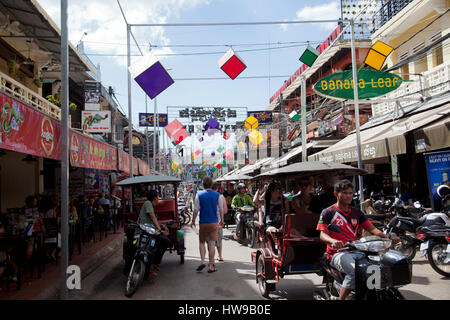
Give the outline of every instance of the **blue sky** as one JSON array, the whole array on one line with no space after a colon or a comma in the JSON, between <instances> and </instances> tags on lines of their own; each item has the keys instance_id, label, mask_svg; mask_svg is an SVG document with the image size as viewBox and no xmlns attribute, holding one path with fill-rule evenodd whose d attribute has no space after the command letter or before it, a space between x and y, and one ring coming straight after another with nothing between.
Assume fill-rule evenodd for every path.
<instances>
[{"instance_id":1,"label":"blue sky","mask_svg":"<svg viewBox=\"0 0 450 320\"><path fill-rule=\"evenodd\" d=\"M324 40L335 28L336 24L291 24L287 25L225 26L193 27L134 27L133 32L145 53L148 49L148 44L171 47L159 47L153 49L164 67L172 69L168 72L175 79L188 78L221 77L227 76L219 68L217 62L228 49L230 44L246 63L247 69L239 76L287 76L280 78L250 79L195 81L178 81L158 96L158 112L166 113L166 106L188 106L247 107L249 111L264 110L269 104L269 99L282 85L284 81L300 67L301 63L298 59L305 47L305 42L310 41L314 45ZM318 0L312 1L294 0L127 0L120 0L129 23L183 23L240 22L334 19L340 17L340 0ZM83 37L85 52L91 54L90 59L101 67L103 86L113 86L123 110L128 113L127 96L126 43L126 27L116 0L69 0L69 39L75 46L85 31L89 33ZM145 100L143 91L133 82L132 87L133 123L137 126L138 112L145 112ZM60 25L60 1L50 0L37 0L56 24ZM220 45L212 47L173 47L179 45ZM148 99L149 112L153 112L153 101ZM132 54L139 54L138 50L133 46ZM187 53L202 53L195 55L178 55ZM296 46L291 48L276 48L285 46Z\"/></svg>"}]
</instances>

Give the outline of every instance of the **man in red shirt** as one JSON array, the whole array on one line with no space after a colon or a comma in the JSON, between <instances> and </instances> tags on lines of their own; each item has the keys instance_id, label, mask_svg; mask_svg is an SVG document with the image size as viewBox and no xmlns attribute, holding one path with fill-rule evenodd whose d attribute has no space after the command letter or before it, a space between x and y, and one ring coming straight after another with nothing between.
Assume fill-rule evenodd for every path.
<instances>
[{"instance_id":1,"label":"man in red shirt","mask_svg":"<svg viewBox=\"0 0 450 320\"><path fill-rule=\"evenodd\" d=\"M350 252L346 251L342 252L337 252L337 250L343 248L348 241L353 241L357 240L357 233L360 226L376 236L388 238L383 232L374 227L364 214L360 210L359 208L350 206L353 198L353 184L348 180L341 180L336 183L334 187L334 194L337 199L337 203L323 210L316 229L321 232L319 237L322 241L327 243L327 254L331 265L340 271L346 274L338 300L344 300L355 287L355 260L364 255L358 251ZM327 229L330 224L338 225L341 229L341 233L332 232Z\"/></svg>"}]
</instances>

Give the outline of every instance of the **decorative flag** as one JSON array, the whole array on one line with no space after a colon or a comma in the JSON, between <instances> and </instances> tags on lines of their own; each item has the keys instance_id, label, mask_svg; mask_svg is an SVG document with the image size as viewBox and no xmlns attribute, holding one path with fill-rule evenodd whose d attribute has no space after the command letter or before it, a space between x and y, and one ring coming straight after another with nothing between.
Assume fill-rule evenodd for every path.
<instances>
[{"instance_id":1,"label":"decorative flag","mask_svg":"<svg viewBox=\"0 0 450 320\"><path fill-rule=\"evenodd\" d=\"M173 84L174 80L170 76L166 70L161 64L153 53L149 52L133 64L129 68L130 73L135 80L151 99L153 99L163 91Z\"/></svg>"},{"instance_id":2,"label":"decorative flag","mask_svg":"<svg viewBox=\"0 0 450 320\"><path fill-rule=\"evenodd\" d=\"M261 133L260 132L256 130L252 130L248 135L250 142L254 145L258 145L263 141L263 137Z\"/></svg>"},{"instance_id":3,"label":"decorative flag","mask_svg":"<svg viewBox=\"0 0 450 320\"><path fill-rule=\"evenodd\" d=\"M245 120L244 124L247 129L252 130L257 128L259 124L257 119L255 117L251 116L250 116Z\"/></svg>"},{"instance_id":4,"label":"decorative flag","mask_svg":"<svg viewBox=\"0 0 450 320\"><path fill-rule=\"evenodd\" d=\"M177 120L174 120L164 128L167 134L172 141L172 144L177 145L187 137L188 137L188 135L185 129L181 123Z\"/></svg>"},{"instance_id":5,"label":"decorative flag","mask_svg":"<svg viewBox=\"0 0 450 320\"><path fill-rule=\"evenodd\" d=\"M228 51L218 62L219 67L233 80L241 73L246 69L246 66L242 58L231 48Z\"/></svg>"},{"instance_id":6,"label":"decorative flag","mask_svg":"<svg viewBox=\"0 0 450 320\"><path fill-rule=\"evenodd\" d=\"M295 122L299 120L300 118L300 117L296 111L295 110L293 111L289 114L289 116L291 119L292 120Z\"/></svg>"},{"instance_id":7,"label":"decorative flag","mask_svg":"<svg viewBox=\"0 0 450 320\"><path fill-rule=\"evenodd\" d=\"M365 60L365 64L366 64L377 70L381 69L385 61L390 54L394 49L394 48L386 44L381 41L377 41L371 48L368 53Z\"/></svg>"},{"instance_id":8,"label":"decorative flag","mask_svg":"<svg viewBox=\"0 0 450 320\"><path fill-rule=\"evenodd\" d=\"M233 154L232 152L228 150L228 151L225 152L224 155L225 156L227 160L231 160L233 158Z\"/></svg>"},{"instance_id":9,"label":"decorative flag","mask_svg":"<svg viewBox=\"0 0 450 320\"><path fill-rule=\"evenodd\" d=\"M316 49L310 46L307 46L307 47L299 59L302 62L306 65L310 67L311 67L317 58L320 54Z\"/></svg>"}]
</instances>

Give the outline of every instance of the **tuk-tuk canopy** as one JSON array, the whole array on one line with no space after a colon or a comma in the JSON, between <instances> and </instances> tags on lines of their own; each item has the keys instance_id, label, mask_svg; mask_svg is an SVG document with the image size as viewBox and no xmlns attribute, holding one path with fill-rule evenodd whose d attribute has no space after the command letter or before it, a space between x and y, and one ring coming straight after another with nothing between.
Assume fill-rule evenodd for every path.
<instances>
[{"instance_id":1,"label":"tuk-tuk canopy","mask_svg":"<svg viewBox=\"0 0 450 320\"><path fill-rule=\"evenodd\" d=\"M312 161L308 162L302 162L294 163L290 165L284 167L271 170L261 174L252 179L261 179L273 177L290 176L295 177L308 176L312 176L322 174L341 176L350 176L366 174L367 171L347 165L331 162Z\"/></svg>"},{"instance_id":2,"label":"tuk-tuk canopy","mask_svg":"<svg viewBox=\"0 0 450 320\"><path fill-rule=\"evenodd\" d=\"M116 184L118 186L126 186L138 184L159 184L180 183L181 179L175 177L162 175L146 175L144 176L138 176L130 178L125 179L121 181Z\"/></svg>"},{"instance_id":3,"label":"tuk-tuk canopy","mask_svg":"<svg viewBox=\"0 0 450 320\"><path fill-rule=\"evenodd\" d=\"M232 174L234 175L230 175L226 176L216 179L217 182L228 181L232 181L247 180L251 180L252 178L252 177L247 175L241 174Z\"/></svg>"}]
</instances>

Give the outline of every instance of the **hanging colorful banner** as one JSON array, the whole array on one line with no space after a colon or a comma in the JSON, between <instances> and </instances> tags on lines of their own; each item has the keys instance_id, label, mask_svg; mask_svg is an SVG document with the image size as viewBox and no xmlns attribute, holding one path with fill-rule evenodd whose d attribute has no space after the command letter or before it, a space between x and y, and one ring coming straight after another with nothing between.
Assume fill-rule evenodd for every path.
<instances>
[{"instance_id":1,"label":"hanging colorful banner","mask_svg":"<svg viewBox=\"0 0 450 320\"><path fill-rule=\"evenodd\" d=\"M61 127L59 122L5 95L0 93L0 148L6 149L36 156L60 160L61 150Z\"/></svg>"}]
</instances>

